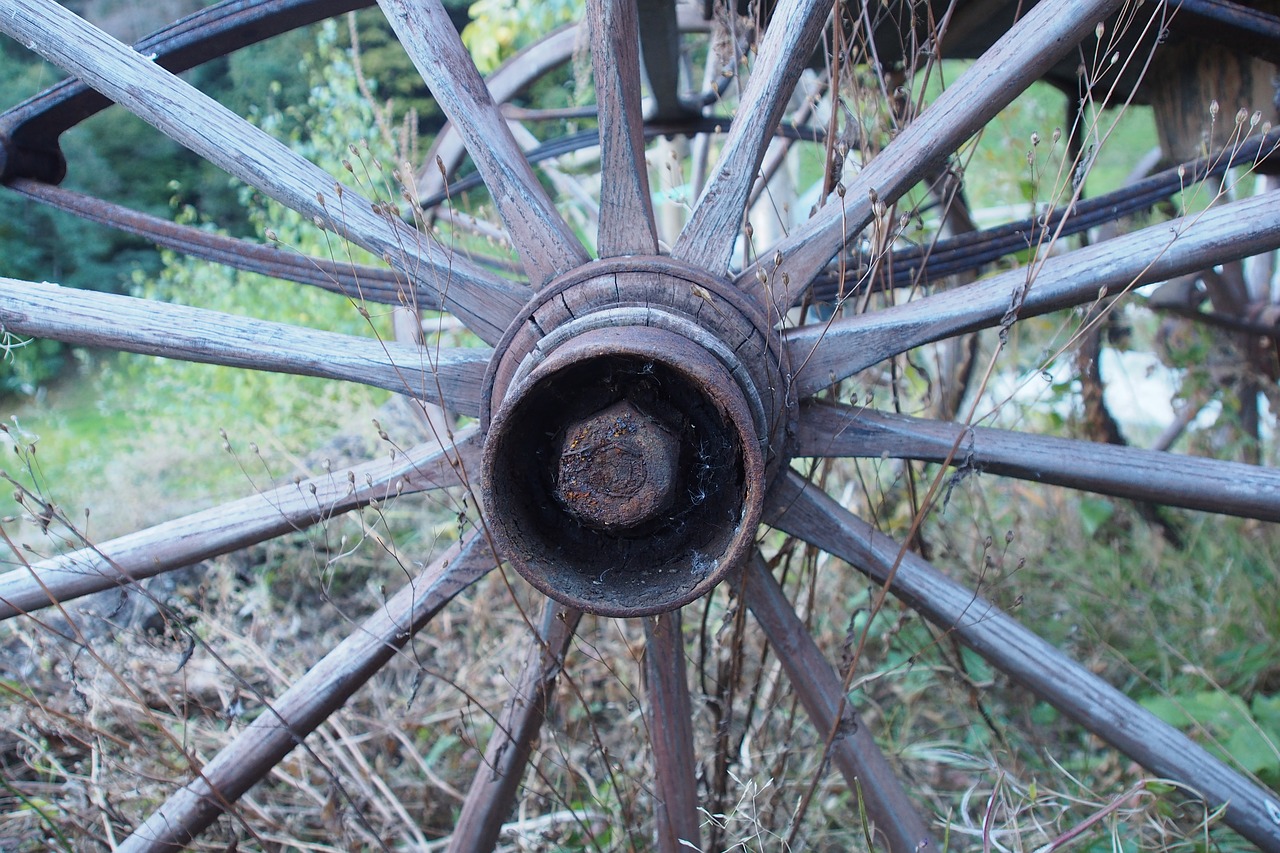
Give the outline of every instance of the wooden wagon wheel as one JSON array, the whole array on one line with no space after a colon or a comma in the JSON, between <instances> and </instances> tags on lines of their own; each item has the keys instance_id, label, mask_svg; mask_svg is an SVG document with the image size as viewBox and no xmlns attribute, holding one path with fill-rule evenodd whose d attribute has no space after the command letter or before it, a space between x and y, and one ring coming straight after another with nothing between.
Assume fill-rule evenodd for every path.
<instances>
[{"instance_id":1,"label":"wooden wagon wheel","mask_svg":"<svg viewBox=\"0 0 1280 853\"><path fill-rule=\"evenodd\" d=\"M635 3L587 3L603 148L598 259L590 258L530 169L438 2L382 1L384 11L475 160L523 265L524 280L514 282L454 256L178 79L147 53L121 45L49 0L4 0L0 28L235 176L388 261L395 275L368 273L367 289L450 311L489 346L433 353L185 308L11 280L0 291L0 322L8 332L254 369L306 374L390 388L480 419L477 429L354 472L347 483L324 479L215 508L0 577L0 614L7 618L243 547L388 496L447 486L463 475L477 483L485 505L483 528L424 571L305 675L133 833L123 849L167 849L189 840L231 806L459 593L494 565L490 545L549 599L540 630L452 836L457 849L489 848L512 804L553 683L582 612L644 619L659 843L672 851L700 835L679 610L723 581L735 585L777 654L835 763L860 793L877 830L894 850L915 850L931 836L866 727L859 725L841 683L763 562L756 532L766 524L846 560L1008 674L1151 771L1186 784L1214 807L1227 803L1226 822L1263 849L1280 849L1279 798L1235 771L989 603L842 507L789 463L807 457L890 456L970 466L992 473L1268 521L1280 521L1280 477L1273 470L898 416L823 399L832 383L927 342L1032 316L1280 246L1280 201L1273 192L1033 264L1034 278L1021 270L878 312L785 329L781 313L896 199L1114 11L1117 0L1043 0L812 217L740 270L734 266L744 206L780 114L828 21L829 2L782 0L760 41L753 70L715 167L670 254L659 255L645 170ZM60 178L56 149L10 137L4 149L6 179L17 188L72 206L80 203L43 186ZM360 4L296 2L319 15ZM191 248L200 255L244 248L207 242ZM332 269L315 282L334 287Z\"/></svg>"}]
</instances>

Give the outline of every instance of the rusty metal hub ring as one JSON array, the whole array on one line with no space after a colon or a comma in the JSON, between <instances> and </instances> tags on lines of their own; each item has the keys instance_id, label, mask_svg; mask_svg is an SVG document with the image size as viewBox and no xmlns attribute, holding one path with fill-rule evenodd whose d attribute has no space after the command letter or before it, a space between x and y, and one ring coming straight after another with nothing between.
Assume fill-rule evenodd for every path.
<instances>
[{"instance_id":1,"label":"rusty metal hub ring","mask_svg":"<svg viewBox=\"0 0 1280 853\"><path fill-rule=\"evenodd\" d=\"M620 316L628 308L653 311L641 325L662 325L702 344L719 357L749 400L754 400L753 415L764 450L769 477L784 466L794 426L795 401L789 390L790 371L777 332L755 304L730 283L708 276L705 272L664 257L630 257L590 263L544 287L513 322L498 345L482 390L481 425L486 431L493 412L520 375L526 374L534 365L525 361L532 356L534 364L578 330L634 321L639 315Z\"/></svg>"},{"instance_id":2,"label":"rusty metal hub ring","mask_svg":"<svg viewBox=\"0 0 1280 853\"><path fill-rule=\"evenodd\" d=\"M524 357L512 378L512 384L518 384L552 353L565 343L591 330L607 328L655 328L670 331L700 346L719 360L733 378L746 399L762 452L767 456L770 438L769 429L772 420L763 403L750 372L729 346L712 333L687 318L653 306L629 305L597 311L575 319L557 328L538 341L533 350Z\"/></svg>"},{"instance_id":3,"label":"rusty metal hub ring","mask_svg":"<svg viewBox=\"0 0 1280 853\"><path fill-rule=\"evenodd\" d=\"M587 330L563 343L512 386L491 418L484 451L482 481L488 528L507 560L539 590L578 609L609 616L643 616L674 610L709 592L752 548L766 490L765 460L745 397L721 361L699 345L670 330L651 327L606 327Z\"/></svg>"},{"instance_id":4,"label":"rusty metal hub ring","mask_svg":"<svg viewBox=\"0 0 1280 853\"><path fill-rule=\"evenodd\" d=\"M627 258L591 263L540 290L506 332L486 375L481 418L486 437L482 484L488 523L505 557L538 589L568 604L601 615L638 616L673 610L706 593L750 552L768 482L784 466L790 413L778 336L753 304L731 285L665 258Z\"/></svg>"}]
</instances>

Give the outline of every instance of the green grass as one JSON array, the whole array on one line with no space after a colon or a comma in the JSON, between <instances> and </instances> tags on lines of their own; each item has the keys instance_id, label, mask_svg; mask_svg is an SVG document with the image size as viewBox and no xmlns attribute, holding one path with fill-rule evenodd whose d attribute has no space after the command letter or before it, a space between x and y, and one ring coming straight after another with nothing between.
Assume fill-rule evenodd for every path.
<instances>
[{"instance_id":1,"label":"green grass","mask_svg":"<svg viewBox=\"0 0 1280 853\"><path fill-rule=\"evenodd\" d=\"M71 518L82 519L89 512L95 537L109 537L218 502L243 496L307 472L302 459L334 436L349 433L377 440L372 420L389 396L387 392L299 377L285 377L203 365L176 364L141 356L103 356L92 359L34 400L12 401L2 414L7 425L19 424L32 453L13 451L5 467L12 476L62 507ZM18 509L8 493L0 506L0 515L14 515Z\"/></svg>"}]
</instances>

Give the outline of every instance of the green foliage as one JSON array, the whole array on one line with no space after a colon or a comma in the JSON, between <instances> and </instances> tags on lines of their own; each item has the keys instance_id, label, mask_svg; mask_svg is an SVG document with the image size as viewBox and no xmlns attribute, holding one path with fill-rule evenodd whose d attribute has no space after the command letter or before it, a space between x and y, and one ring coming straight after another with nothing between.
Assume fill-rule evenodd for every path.
<instances>
[{"instance_id":1,"label":"green foliage","mask_svg":"<svg viewBox=\"0 0 1280 853\"><path fill-rule=\"evenodd\" d=\"M0 395L17 393L31 395L44 383L61 373L67 359L66 347L57 342L44 339L23 339L2 347L3 355L0 364Z\"/></svg>"},{"instance_id":2,"label":"green foliage","mask_svg":"<svg viewBox=\"0 0 1280 853\"><path fill-rule=\"evenodd\" d=\"M1208 735L1207 748L1228 762L1236 764L1274 788L1280 786L1280 697L1255 696L1251 702L1223 691L1215 690L1165 696L1149 697L1141 701L1143 706L1165 722L1179 727L1199 729Z\"/></svg>"},{"instance_id":3,"label":"green foliage","mask_svg":"<svg viewBox=\"0 0 1280 853\"><path fill-rule=\"evenodd\" d=\"M121 465L147 472L145 457L161 448L221 448L220 428L226 431L238 460L224 455L199 466L162 464L142 477L128 504L142 506L186 495L232 496L244 493L247 466L255 483L263 474L261 463L244 453L251 441L294 455L313 450L317 437L352 428L348 422L356 408L370 411L387 398L386 392L346 383L123 354L85 366L85 381L54 390L60 405L52 412L35 403L22 419L36 432L58 435L57 447L39 445L40 467L48 476L42 487L69 507L90 502L106 467ZM279 281L164 252L158 273L135 267L128 287L136 294L234 314L358 335L390 334L390 323L382 306L367 306L367 319L348 298L311 287ZM374 123L368 106L357 90L349 55L338 47L335 26L313 33L308 56L293 61L312 85L303 101L287 109L262 113L261 125L282 136L328 171L351 178L340 165L344 157L369 165L360 174L381 175L374 161L389 156L378 139L365 137ZM364 254L348 254L344 243L300 216L242 186L232 188L241 205L234 218L260 235L272 231L281 250L366 263L377 262ZM177 220L214 229L193 206L182 205ZM361 187L368 196L391 197L389 169L385 184L377 188ZM176 182L165 188L168 195L182 197L186 189ZM46 354L39 343L26 346L25 352Z\"/></svg>"},{"instance_id":4,"label":"green foliage","mask_svg":"<svg viewBox=\"0 0 1280 853\"><path fill-rule=\"evenodd\" d=\"M518 51L560 26L578 19L582 10L582 0L477 0L470 7L471 23L462 31L462 38L482 73L488 73Z\"/></svg>"},{"instance_id":5,"label":"green foliage","mask_svg":"<svg viewBox=\"0 0 1280 853\"><path fill-rule=\"evenodd\" d=\"M115 375L125 386L146 385L149 413L190 411L192 406L218 412L222 426L266 427L279 437L300 430L313 434L327 412L348 412L353 395L364 396L366 391L330 381L163 360L140 356L124 356ZM389 198L394 188L381 163L394 155L366 135L375 123L370 109L358 89L349 55L337 46L337 27L331 23L322 28L301 66L313 84L303 105L263 114L260 122L267 131L286 137L295 149L335 175L343 174L343 159L355 158L378 185L364 187L366 194ZM139 295L355 335L390 334L389 320L379 320L380 309L370 306L367 320L348 298L319 289L276 280L166 253L159 276L135 275L135 289ZM241 196L247 221L265 237L268 230L285 251L322 256L362 263L374 262L365 254L350 254L343 242L323 232L299 214L242 187ZM179 212L179 221L195 222L198 212L189 206Z\"/></svg>"},{"instance_id":6,"label":"green foliage","mask_svg":"<svg viewBox=\"0 0 1280 853\"><path fill-rule=\"evenodd\" d=\"M317 26L289 31L268 41L241 49L223 60L225 75L218 89L222 100L231 110L254 119L283 112L291 105L305 105L312 82L302 68L302 58L315 50Z\"/></svg>"},{"instance_id":7,"label":"green foliage","mask_svg":"<svg viewBox=\"0 0 1280 853\"><path fill-rule=\"evenodd\" d=\"M297 450L306 444L305 436L338 428L332 415L349 411L354 400L371 392L379 400L386 394L320 379L213 366L125 354L108 374L108 391L123 395L138 387L147 388L136 414L145 421L166 419L175 411L193 416L212 435L218 427L240 435L256 435L265 430ZM233 271L210 264L191 263L169 257L159 277L143 284L139 291L150 297L193 304L220 311L324 328L354 334L369 334L370 328L345 298L312 288Z\"/></svg>"},{"instance_id":8,"label":"green foliage","mask_svg":"<svg viewBox=\"0 0 1280 853\"><path fill-rule=\"evenodd\" d=\"M350 24L339 32L344 47L357 46L360 64L372 95L384 104L390 104L390 121L399 126L407 120L425 130L436 132L446 119L438 108L421 76L400 44L384 15L376 8L355 13L354 41ZM455 25L460 28L466 24L466 8L450 7L451 17L455 17Z\"/></svg>"},{"instance_id":9,"label":"green foliage","mask_svg":"<svg viewBox=\"0 0 1280 853\"><path fill-rule=\"evenodd\" d=\"M1115 506L1112 501L1104 498L1092 497L1082 497L1079 504L1079 514L1085 535L1091 538L1114 516Z\"/></svg>"}]
</instances>

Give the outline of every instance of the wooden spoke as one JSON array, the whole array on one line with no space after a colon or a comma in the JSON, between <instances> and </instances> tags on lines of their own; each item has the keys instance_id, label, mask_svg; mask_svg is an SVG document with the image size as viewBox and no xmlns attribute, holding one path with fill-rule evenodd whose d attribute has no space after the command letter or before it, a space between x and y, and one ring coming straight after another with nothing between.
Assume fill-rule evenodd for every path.
<instances>
[{"instance_id":1,"label":"wooden spoke","mask_svg":"<svg viewBox=\"0 0 1280 853\"><path fill-rule=\"evenodd\" d=\"M775 139L766 147L765 155L760 165L757 178L745 203L748 209L754 208L761 198L765 196L771 183L790 158L790 154L800 140L799 134ZM809 122L813 116L818 100L811 94L807 94L798 108L791 113L787 120L793 127L800 128ZM829 85L829 81L824 74L817 91Z\"/></svg>"},{"instance_id":2,"label":"wooden spoke","mask_svg":"<svg viewBox=\"0 0 1280 853\"><path fill-rule=\"evenodd\" d=\"M579 43L580 30L577 24L570 24L523 48L488 76L485 82L492 98L508 112L511 108L509 102L519 93L550 70L571 60ZM448 176L453 175L462 162L466 152L465 143L451 125L445 125L424 159L418 178L418 198L424 200L447 196ZM663 22L661 27L663 47L680 32L707 32L709 23L702 18L702 9L691 4L677 4L674 23ZM649 28L657 17L663 17L669 0L641 0L640 20L646 71L649 65ZM664 106L679 102L674 88L676 75L672 73L670 96L665 102L656 92L657 108L652 120L673 120L683 115L678 112L664 113ZM678 57L679 42L663 55ZM674 70L675 58L666 65ZM650 84L654 83L650 72Z\"/></svg>"},{"instance_id":3,"label":"wooden spoke","mask_svg":"<svg viewBox=\"0 0 1280 853\"><path fill-rule=\"evenodd\" d=\"M185 146L259 190L388 261L419 286L436 292L437 301L488 343L494 344L527 299L527 290L497 278L435 244L430 237L406 225L390 207L373 204L279 142L137 52L95 28L51 0L14 0L0 17L0 30L19 40Z\"/></svg>"},{"instance_id":4,"label":"wooden spoke","mask_svg":"<svg viewBox=\"0 0 1280 853\"><path fill-rule=\"evenodd\" d=\"M1046 0L1037 4L912 123L905 127L847 188L843 198L829 199L817 214L792 231L773 254L748 267L738 279L738 285L778 310L785 310L848 241L860 233L872 219L874 202L893 203L940 161L981 128L1121 4L1118 0Z\"/></svg>"},{"instance_id":5,"label":"wooden spoke","mask_svg":"<svg viewBox=\"0 0 1280 853\"><path fill-rule=\"evenodd\" d=\"M987 659L992 665L1027 687L1150 771L1180 782L1201 794L1213 810L1229 804L1224 819L1228 825L1263 849L1280 849L1280 824L1271 816L1280 814L1280 797L1244 779L1186 736L1158 718L969 589L956 582L852 514L798 475L790 474L774 486L766 512L767 522L847 561L930 620Z\"/></svg>"},{"instance_id":6,"label":"wooden spoke","mask_svg":"<svg viewBox=\"0 0 1280 853\"><path fill-rule=\"evenodd\" d=\"M645 619L646 642L645 659L649 701L647 717L655 764L656 816L659 850L669 853L701 848L692 725L692 712L687 680L679 610Z\"/></svg>"},{"instance_id":7,"label":"wooden spoke","mask_svg":"<svg viewBox=\"0 0 1280 853\"><path fill-rule=\"evenodd\" d=\"M389 461L381 460L303 480L179 518L112 540L0 574L0 620L101 591L119 587L297 531L377 501L460 484L479 464L480 437L473 431L459 435L455 445L444 449L435 443L420 445Z\"/></svg>"},{"instance_id":8,"label":"wooden spoke","mask_svg":"<svg viewBox=\"0 0 1280 853\"><path fill-rule=\"evenodd\" d=\"M645 159L645 143L639 81L640 77L637 11L635 0L588 0L587 11L599 113L602 165L598 253L601 258L632 254L656 254L657 241Z\"/></svg>"},{"instance_id":9,"label":"wooden spoke","mask_svg":"<svg viewBox=\"0 0 1280 853\"><path fill-rule=\"evenodd\" d=\"M402 393L472 416L479 412L479 391L491 352L488 348L423 349L415 346L310 329L144 299L0 278L0 321L6 332L191 361L351 381Z\"/></svg>"},{"instance_id":10,"label":"wooden spoke","mask_svg":"<svg viewBox=\"0 0 1280 853\"><path fill-rule=\"evenodd\" d=\"M759 552L748 564L742 586L744 599L783 666L818 734L828 737L830 755L852 791L858 791L877 836L883 834L888 850L930 850L939 849L885 756L847 698L847 688L822 653L766 565Z\"/></svg>"},{"instance_id":11,"label":"wooden spoke","mask_svg":"<svg viewBox=\"0 0 1280 853\"><path fill-rule=\"evenodd\" d=\"M119 847L123 852L165 850L182 846L225 811L358 690L445 605L497 564L482 535L473 535L461 546L455 545L398 592L267 708L206 766L196 770L196 778L176 792Z\"/></svg>"},{"instance_id":12,"label":"wooden spoke","mask_svg":"<svg viewBox=\"0 0 1280 853\"><path fill-rule=\"evenodd\" d=\"M578 39L578 25L572 24L561 29L521 50L488 76L485 81L491 97L499 105L512 99L524 88L550 70L572 59ZM441 130L424 160L418 176L417 195L421 200L447 194L447 176L452 175L466 156L466 144L459 132L454 132L450 124Z\"/></svg>"},{"instance_id":13,"label":"wooden spoke","mask_svg":"<svg viewBox=\"0 0 1280 853\"><path fill-rule=\"evenodd\" d=\"M535 287L588 261L587 255L538 181L439 0L379 0L384 12L439 104L463 139L484 180Z\"/></svg>"},{"instance_id":14,"label":"wooden spoke","mask_svg":"<svg viewBox=\"0 0 1280 853\"><path fill-rule=\"evenodd\" d=\"M545 716L547 706L582 613L548 598L538 636L534 637L512 695L505 706L467 796L449 845L451 853L491 851L496 844L503 822L511 813L524 771Z\"/></svg>"},{"instance_id":15,"label":"wooden spoke","mask_svg":"<svg viewBox=\"0 0 1280 853\"><path fill-rule=\"evenodd\" d=\"M772 14L783 26L768 26L743 96L717 164L672 252L674 257L705 268L715 276L727 273L744 214L744 206L769 143L802 71L817 43L832 6L831 0L782 0Z\"/></svg>"},{"instance_id":16,"label":"wooden spoke","mask_svg":"<svg viewBox=\"0 0 1280 853\"><path fill-rule=\"evenodd\" d=\"M419 310L441 310L440 293L408 280L404 274L391 269L303 255L274 246L226 236L192 226L180 224L60 187L28 179L14 179L5 185L24 196L96 223L143 237L161 247L235 268L283 280L312 285L357 301L410 307Z\"/></svg>"},{"instance_id":17,"label":"wooden spoke","mask_svg":"<svg viewBox=\"0 0 1280 853\"><path fill-rule=\"evenodd\" d=\"M1270 250L1280 239L1280 192L1270 192L1227 204L1033 264L1024 269L1003 273L981 282L875 312L786 331L786 345L797 368L795 380L798 396L807 396L880 361L926 343L1097 300L1104 292L1115 295L1125 289L1171 278Z\"/></svg>"},{"instance_id":18,"label":"wooden spoke","mask_svg":"<svg viewBox=\"0 0 1280 853\"><path fill-rule=\"evenodd\" d=\"M1276 469L1105 444L1023 434L1003 430L931 421L867 409L812 403L801 408L797 456L890 457L945 463L970 470L1059 485L1132 499L1270 521L1280 521L1280 472Z\"/></svg>"}]
</instances>

